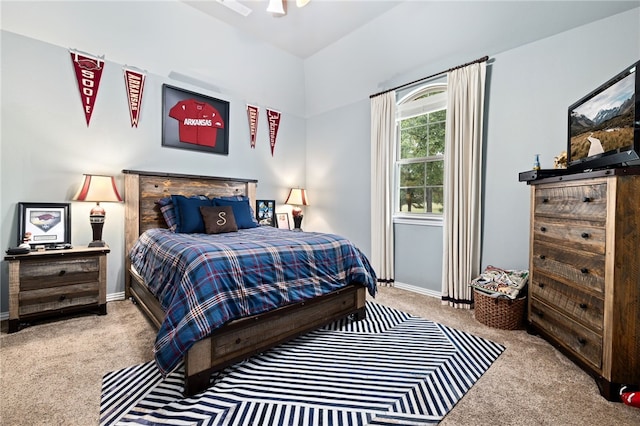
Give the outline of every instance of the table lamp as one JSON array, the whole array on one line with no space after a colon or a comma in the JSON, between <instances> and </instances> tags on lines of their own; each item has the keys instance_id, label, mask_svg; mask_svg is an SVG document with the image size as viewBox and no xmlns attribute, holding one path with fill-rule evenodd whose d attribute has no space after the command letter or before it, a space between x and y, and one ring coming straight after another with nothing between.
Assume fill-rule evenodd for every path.
<instances>
[{"instance_id":1,"label":"table lamp","mask_svg":"<svg viewBox=\"0 0 640 426\"><path fill-rule=\"evenodd\" d=\"M285 204L293 205L292 213L294 222L294 231L302 231L301 227L301 223L303 218L302 210L299 206L305 206L309 205L305 189L297 188L291 188Z\"/></svg>"},{"instance_id":2,"label":"table lamp","mask_svg":"<svg viewBox=\"0 0 640 426\"><path fill-rule=\"evenodd\" d=\"M105 219L105 210L100 206L100 202L121 202L122 200L118 192L114 177L110 176L85 174L83 183L80 189L73 199L77 201L83 201L96 202L96 206L90 211L90 222L93 233L93 240L88 247L105 247L106 243L102 239L102 232Z\"/></svg>"}]
</instances>

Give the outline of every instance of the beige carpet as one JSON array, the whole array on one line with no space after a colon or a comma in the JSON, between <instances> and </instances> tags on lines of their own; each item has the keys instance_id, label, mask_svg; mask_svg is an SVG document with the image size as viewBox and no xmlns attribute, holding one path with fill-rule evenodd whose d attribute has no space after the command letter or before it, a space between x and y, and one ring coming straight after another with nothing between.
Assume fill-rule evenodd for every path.
<instances>
[{"instance_id":1,"label":"beige carpet","mask_svg":"<svg viewBox=\"0 0 640 426\"><path fill-rule=\"evenodd\" d=\"M0 337L0 425L95 425L98 421L102 375L108 372L151 360L155 331L136 306L127 301L109 302L107 316L86 315L39 324L8 335L4 323ZM455 310L441 305L439 300L398 289L382 287L376 302L493 340L506 346L506 350L445 418L441 425L640 425L640 409L607 401L599 395L595 382L585 373L544 341L523 331L506 331L489 328L477 322L470 311Z\"/></svg>"}]
</instances>

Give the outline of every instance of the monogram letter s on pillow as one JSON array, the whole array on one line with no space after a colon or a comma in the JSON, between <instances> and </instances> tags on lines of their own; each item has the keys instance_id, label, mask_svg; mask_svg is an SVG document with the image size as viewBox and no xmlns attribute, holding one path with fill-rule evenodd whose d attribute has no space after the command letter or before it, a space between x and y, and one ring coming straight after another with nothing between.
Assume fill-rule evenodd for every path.
<instances>
[{"instance_id":1,"label":"monogram letter s on pillow","mask_svg":"<svg viewBox=\"0 0 640 426\"><path fill-rule=\"evenodd\" d=\"M205 225L205 230L207 234L211 234L231 232L237 232L238 228L236 223L234 214L231 206L214 207L212 206L201 206L200 209Z\"/></svg>"}]
</instances>

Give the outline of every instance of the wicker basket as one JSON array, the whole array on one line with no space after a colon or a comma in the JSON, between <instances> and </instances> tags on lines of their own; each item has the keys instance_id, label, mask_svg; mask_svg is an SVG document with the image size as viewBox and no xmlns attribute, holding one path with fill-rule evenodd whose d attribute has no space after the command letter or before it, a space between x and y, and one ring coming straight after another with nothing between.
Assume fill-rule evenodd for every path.
<instances>
[{"instance_id":1,"label":"wicker basket","mask_svg":"<svg viewBox=\"0 0 640 426\"><path fill-rule=\"evenodd\" d=\"M506 298L497 298L491 297L477 290L474 291L475 311L475 317L477 321L490 327L509 330L519 329L523 327L523 323L526 305L526 296L514 300Z\"/></svg>"}]
</instances>

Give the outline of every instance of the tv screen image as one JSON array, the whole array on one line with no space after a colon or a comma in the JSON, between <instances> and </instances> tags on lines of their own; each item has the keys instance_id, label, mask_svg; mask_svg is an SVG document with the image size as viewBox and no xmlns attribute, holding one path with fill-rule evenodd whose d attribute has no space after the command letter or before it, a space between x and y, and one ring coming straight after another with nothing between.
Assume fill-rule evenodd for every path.
<instances>
[{"instance_id":1,"label":"tv screen image","mask_svg":"<svg viewBox=\"0 0 640 426\"><path fill-rule=\"evenodd\" d=\"M568 158L569 166L585 168L614 166L625 162L626 159L633 160L637 157L637 150L639 126L638 122L640 99L638 99L638 76L636 72L636 63L619 74L580 100L569 107L569 135Z\"/></svg>"},{"instance_id":2,"label":"tv screen image","mask_svg":"<svg viewBox=\"0 0 640 426\"><path fill-rule=\"evenodd\" d=\"M634 118L635 114L635 75L631 73L602 92L571 111L571 157L576 160L597 154L633 145Z\"/></svg>"}]
</instances>

